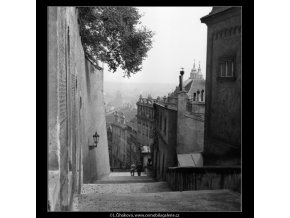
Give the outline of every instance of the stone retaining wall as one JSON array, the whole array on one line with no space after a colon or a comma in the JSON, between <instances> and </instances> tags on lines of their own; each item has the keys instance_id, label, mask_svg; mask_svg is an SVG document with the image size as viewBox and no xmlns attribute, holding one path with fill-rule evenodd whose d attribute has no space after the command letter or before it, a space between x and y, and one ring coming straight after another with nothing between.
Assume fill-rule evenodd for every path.
<instances>
[{"instance_id":1,"label":"stone retaining wall","mask_svg":"<svg viewBox=\"0 0 290 218\"><path fill-rule=\"evenodd\" d=\"M175 191L198 190L211 190L224 189L228 189L239 192L241 191L241 169L238 165L237 167L169 167L167 171L167 177L166 179L171 189Z\"/></svg>"}]
</instances>

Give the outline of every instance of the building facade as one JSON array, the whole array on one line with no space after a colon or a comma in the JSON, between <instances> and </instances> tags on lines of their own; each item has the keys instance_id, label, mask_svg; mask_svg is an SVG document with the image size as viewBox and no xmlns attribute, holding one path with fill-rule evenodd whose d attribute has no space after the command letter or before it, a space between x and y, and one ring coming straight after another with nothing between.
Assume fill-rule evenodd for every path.
<instances>
[{"instance_id":1,"label":"building facade","mask_svg":"<svg viewBox=\"0 0 290 218\"><path fill-rule=\"evenodd\" d=\"M169 94L167 98L165 95L162 99L158 97L154 102L155 124L156 133L155 135L153 155L153 171L157 180L165 180L168 167L198 167L203 166L203 160L202 156L204 133L204 108L205 81L203 78L200 66L197 71L194 64L188 79L183 82L184 71L181 71L180 77L180 82L174 92Z\"/></svg>"},{"instance_id":2,"label":"building facade","mask_svg":"<svg viewBox=\"0 0 290 218\"><path fill-rule=\"evenodd\" d=\"M109 156L110 168L112 168L113 164L112 149L112 137L113 139L112 132L112 127L110 124L107 128L107 132L108 144Z\"/></svg>"},{"instance_id":3,"label":"building facade","mask_svg":"<svg viewBox=\"0 0 290 218\"><path fill-rule=\"evenodd\" d=\"M125 123L125 118L123 114L122 113L118 114L117 110L116 112L115 110L114 115L115 120L114 121L111 125L112 129L112 163L111 168L123 168L123 169L127 168L126 164L127 160L127 130L126 132L127 127Z\"/></svg>"},{"instance_id":4,"label":"building facade","mask_svg":"<svg viewBox=\"0 0 290 218\"><path fill-rule=\"evenodd\" d=\"M108 136L110 136L109 145L110 161L110 165L112 170L117 169L129 169L133 162L137 164L141 159L140 154L141 150L137 142L137 123L136 119L132 119L132 120L126 123L124 113L119 113L115 110L114 115L115 119L113 123L108 127Z\"/></svg>"},{"instance_id":5,"label":"building facade","mask_svg":"<svg viewBox=\"0 0 290 218\"><path fill-rule=\"evenodd\" d=\"M177 139L177 110L172 108L168 108L165 102L158 99L154 104L155 120L155 133L153 151L153 176L158 180L165 180L166 176L167 168L169 167L173 167L178 165L176 149Z\"/></svg>"},{"instance_id":6,"label":"building facade","mask_svg":"<svg viewBox=\"0 0 290 218\"><path fill-rule=\"evenodd\" d=\"M242 74L241 67L241 40L242 36L241 27L241 7L213 7L212 11L207 15L201 18L201 22L206 24L208 28L207 43L207 66L206 79L205 118L205 141L204 156L206 165L240 165L241 159L241 78Z\"/></svg>"},{"instance_id":7,"label":"building facade","mask_svg":"<svg viewBox=\"0 0 290 218\"><path fill-rule=\"evenodd\" d=\"M141 149L138 143L137 138L137 119L136 117L131 120L131 121L127 123L127 164L128 168L130 167L132 163L134 163L136 164L141 161Z\"/></svg>"},{"instance_id":8,"label":"building facade","mask_svg":"<svg viewBox=\"0 0 290 218\"><path fill-rule=\"evenodd\" d=\"M178 157L178 166L187 166L198 167L203 166L203 159L202 155L204 143L204 123L205 95L205 81L202 75L200 65L197 72L195 69L195 63L191 71L189 79L188 79L183 82L183 77L184 71L180 71L180 80L179 89L177 92L178 101L177 104L177 143L176 150Z\"/></svg>"},{"instance_id":9,"label":"building facade","mask_svg":"<svg viewBox=\"0 0 290 218\"><path fill-rule=\"evenodd\" d=\"M153 108L154 98L153 100L149 94L148 98L142 98L142 96L140 96L139 100L137 103L137 116L136 114L137 120L137 140L141 149L141 158L143 166L144 167L146 168L148 164L152 159L151 155L152 147L154 140L154 112Z\"/></svg>"}]
</instances>

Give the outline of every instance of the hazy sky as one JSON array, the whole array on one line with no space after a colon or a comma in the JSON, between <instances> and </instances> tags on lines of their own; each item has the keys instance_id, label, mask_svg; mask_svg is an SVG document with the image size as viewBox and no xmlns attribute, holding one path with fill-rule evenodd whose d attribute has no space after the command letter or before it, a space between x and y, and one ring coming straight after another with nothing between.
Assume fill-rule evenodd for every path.
<instances>
[{"instance_id":1,"label":"hazy sky","mask_svg":"<svg viewBox=\"0 0 290 218\"><path fill-rule=\"evenodd\" d=\"M118 69L115 73L109 72L107 67L105 64L104 75L104 81L115 81L127 83L140 82L149 83L153 82L164 83L173 83L178 84L179 74L180 68L183 67L185 72L184 80L188 78L195 58L196 68L200 60L203 75L205 75L206 59L206 51L207 29L206 25L200 22L200 18L206 15L211 11L212 7L138 7L140 13L145 15L141 19L142 25L146 26L155 33L153 40L152 49L148 52L148 56L143 62L143 70L128 78L122 78L123 74L121 69Z\"/></svg>"}]
</instances>

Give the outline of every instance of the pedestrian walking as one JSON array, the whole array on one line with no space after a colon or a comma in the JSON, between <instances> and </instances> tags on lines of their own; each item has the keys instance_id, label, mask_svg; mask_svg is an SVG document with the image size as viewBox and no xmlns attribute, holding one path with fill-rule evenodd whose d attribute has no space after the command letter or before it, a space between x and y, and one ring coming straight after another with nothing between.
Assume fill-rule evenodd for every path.
<instances>
[{"instance_id":1,"label":"pedestrian walking","mask_svg":"<svg viewBox=\"0 0 290 218\"><path fill-rule=\"evenodd\" d=\"M139 177L141 175L142 167L142 165L140 161L137 166L137 171Z\"/></svg>"},{"instance_id":2,"label":"pedestrian walking","mask_svg":"<svg viewBox=\"0 0 290 218\"><path fill-rule=\"evenodd\" d=\"M130 172L131 176L134 176L135 168L136 170L136 166L133 162L133 164L131 164Z\"/></svg>"}]
</instances>

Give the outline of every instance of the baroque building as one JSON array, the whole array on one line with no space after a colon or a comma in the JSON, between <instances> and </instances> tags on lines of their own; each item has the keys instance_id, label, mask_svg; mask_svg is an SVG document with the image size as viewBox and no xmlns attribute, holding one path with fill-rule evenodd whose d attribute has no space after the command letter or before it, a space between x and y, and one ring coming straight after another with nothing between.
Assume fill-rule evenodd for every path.
<instances>
[{"instance_id":1,"label":"baroque building","mask_svg":"<svg viewBox=\"0 0 290 218\"><path fill-rule=\"evenodd\" d=\"M136 163L136 164L141 161L141 149L139 145L138 146L137 135L137 119L136 117L131 120L131 121L127 123L127 163L129 169L132 163Z\"/></svg>"},{"instance_id":2,"label":"baroque building","mask_svg":"<svg viewBox=\"0 0 290 218\"><path fill-rule=\"evenodd\" d=\"M154 103L155 125L155 133L153 155L153 175L159 180L166 180L166 172L168 167L196 167L203 166L203 159L201 153L203 151L204 125L205 81L202 75L200 64L197 71L194 64L188 79L183 82L184 71L182 70L179 77L180 81L174 92L169 94L167 98L165 95L162 99L158 97Z\"/></svg>"},{"instance_id":3,"label":"baroque building","mask_svg":"<svg viewBox=\"0 0 290 218\"><path fill-rule=\"evenodd\" d=\"M114 116L115 120L108 128L108 141L109 145L110 165L112 170L117 169L129 169L132 163L138 163L141 159L140 154L141 150L137 142L137 121L133 118L130 122L126 122L124 114L120 112L115 111Z\"/></svg>"},{"instance_id":4,"label":"baroque building","mask_svg":"<svg viewBox=\"0 0 290 218\"><path fill-rule=\"evenodd\" d=\"M125 116L121 113L120 115L116 110L114 113L114 121L111 125L112 129L112 141L111 145L112 149L111 154L112 152L111 158L112 156L112 163L111 168L126 168L126 164L127 144L127 133L126 129L127 127L125 123Z\"/></svg>"},{"instance_id":5,"label":"baroque building","mask_svg":"<svg viewBox=\"0 0 290 218\"><path fill-rule=\"evenodd\" d=\"M144 168L145 167L146 168L148 164L152 159L151 155L153 142L154 138L154 112L153 107L154 99L149 95L148 94L148 98L142 98L141 94L140 97L137 103L137 116L136 114L137 120L137 140L141 149L141 160Z\"/></svg>"},{"instance_id":6,"label":"baroque building","mask_svg":"<svg viewBox=\"0 0 290 218\"><path fill-rule=\"evenodd\" d=\"M201 18L201 22L206 24L208 28L207 45L207 65L206 80L205 117L205 137L204 156L206 165L240 165L241 161L241 79L242 75L241 64L241 40L242 36L241 27L241 7L213 7L212 11L207 15Z\"/></svg>"}]
</instances>

